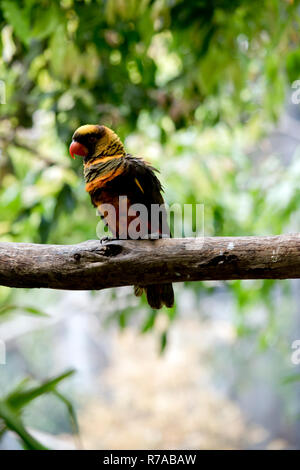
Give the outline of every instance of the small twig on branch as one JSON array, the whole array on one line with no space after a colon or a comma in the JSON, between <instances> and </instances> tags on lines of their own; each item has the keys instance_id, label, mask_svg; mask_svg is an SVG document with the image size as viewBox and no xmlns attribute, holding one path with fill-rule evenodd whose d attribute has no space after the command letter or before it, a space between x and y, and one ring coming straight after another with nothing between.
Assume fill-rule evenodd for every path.
<instances>
[{"instance_id":1,"label":"small twig on branch","mask_svg":"<svg viewBox=\"0 0 300 470\"><path fill-rule=\"evenodd\" d=\"M75 245L46 245L15 243L0 243L0 285L22 288L45 288L79 290L101 289L129 285L147 285L155 283L213 280L252 279L277 279L300 278L300 234L269 237L231 237L171 239L134 241L130 240L116 240L101 245L99 241L89 241Z\"/></svg>"}]
</instances>

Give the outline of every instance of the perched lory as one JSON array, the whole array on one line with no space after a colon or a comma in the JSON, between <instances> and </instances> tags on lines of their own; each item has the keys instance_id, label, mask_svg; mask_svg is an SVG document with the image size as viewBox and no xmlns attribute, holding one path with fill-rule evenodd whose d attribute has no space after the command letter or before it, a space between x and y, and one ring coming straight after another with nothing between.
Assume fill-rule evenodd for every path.
<instances>
[{"instance_id":1,"label":"perched lory","mask_svg":"<svg viewBox=\"0 0 300 470\"><path fill-rule=\"evenodd\" d=\"M151 206L163 207L162 187L155 173L155 169L142 159L132 156L126 152L123 144L117 134L107 127L102 125L84 125L75 130L70 147L70 154L74 159L76 154L83 158L86 190L90 195L92 203L96 207L115 238L146 238L148 234L158 232L159 236L168 236L168 227L166 219L166 214L163 210L159 212L159 217L154 224L151 218ZM141 286L135 286L135 293L138 297L145 290L149 305L156 310L165 305L172 308L174 301L174 294L172 284L159 284L143 286L141 281ZM142 204L147 210L146 220L140 213L135 210L136 204ZM130 228L133 224L138 231L138 236L132 236ZM108 210L110 206L114 210Z\"/></svg>"}]
</instances>

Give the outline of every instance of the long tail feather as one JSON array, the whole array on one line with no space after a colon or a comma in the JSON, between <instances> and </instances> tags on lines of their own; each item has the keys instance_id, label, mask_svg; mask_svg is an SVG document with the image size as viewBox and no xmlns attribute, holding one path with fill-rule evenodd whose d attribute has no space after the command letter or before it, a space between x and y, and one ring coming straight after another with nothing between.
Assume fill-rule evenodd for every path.
<instances>
[{"instance_id":1,"label":"long tail feather","mask_svg":"<svg viewBox=\"0 0 300 470\"><path fill-rule=\"evenodd\" d=\"M160 309L164 304L170 309L174 304L174 293L172 284L163 284L159 285L150 285L143 288L139 286L134 286L134 292L136 296L141 296L144 290L145 290L148 303L154 309Z\"/></svg>"}]
</instances>

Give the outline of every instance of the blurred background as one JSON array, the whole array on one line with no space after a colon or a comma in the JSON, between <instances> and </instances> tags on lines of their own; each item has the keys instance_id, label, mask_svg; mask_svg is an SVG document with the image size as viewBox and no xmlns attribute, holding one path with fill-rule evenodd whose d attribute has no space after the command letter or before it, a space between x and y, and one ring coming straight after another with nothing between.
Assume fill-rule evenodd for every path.
<instances>
[{"instance_id":1,"label":"blurred background","mask_svg":"<svg viewBox=\"0 0 300 470\"><path fill-rule=\"evenodd\" d=\"M300 111L297 90L300 86L299 2L294 0L184 0L2 0L0 8L1 48L0 71L0 241L69 244L96 238L97 217L84 188L81 160L70 160L67 149L75 128L86 123L101 123L113 128L124 141L128 152L144 157L160 170L167 203L202 203L205 208L205 234L211 236L274 235L299 231L300 177ZM7 352L0 366L0 449L42 448L129 449L199 449L300 448L300 365L292 363L292 342L300 339L300 281L237 281L175 284L176 307L155 312L143 300L134 297L131 288L110 289L100 292L78 292L0 288L0 339Z\"/></svg>"}]
</instances>

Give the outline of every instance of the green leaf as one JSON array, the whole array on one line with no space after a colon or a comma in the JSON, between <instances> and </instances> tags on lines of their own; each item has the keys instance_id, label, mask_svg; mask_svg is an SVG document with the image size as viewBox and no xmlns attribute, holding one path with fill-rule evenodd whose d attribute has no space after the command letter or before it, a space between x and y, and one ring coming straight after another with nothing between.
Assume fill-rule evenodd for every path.
<instances>
[{"instance_id":1,"label":"green leaf","mask_svg":"<svg viewBox=\"0 0 300 470\"><path fill-rule=\"evenodd\" d=\"M0 306L0 315L3 315L9 312L14 311L18 311L26 313L33 315L45 317L49 317L49 315L34 307L28 306L8 305L3 305L5 306Z\"/></svg>"},{"instance_id":2,"label":"green leaf","mask_svg":"<svg viewBox=\"0 0 300 470\"><path fill-rule=\"evenodd\" d=\"M119 313L118 319L120 328L123 329L126 327L127 321L127 316L125 311L123 311Z\"/></svg>"},{"instance_id":3,"label":"green leaf","mask_svg":"<svg viewBox=\"0 0 300 470\"><path fill-rule=\"evenodd\" d=\"M17 433L23 442L26 448L30 450L47 450L47 448L33 437L25 428L19 416L17 416L14 412L4 401L0 401L0 416L4 422L7 428Z\"/></svg>"},{"instance_id":4,"label":"green leaf","mask_svg":"<svg viewBox=\"0 0 300 470\"><path fill-rule=\"evenodd\" d=\"M296 49L289 53L287 57L286 62L287 72L290 83L291 83L299 78L300 57L300 49Z\"/></svg>"},{"instance_id":5,"label":"green leaf","mask_svg":"<svg viewBox=\"0 0 300 470\"><path fill-rule=\"evenodd\" d=\"M69 399L66 398L66 397L56 390L54 390L53 393L56 397L60 399L66 406L68 411L72 426L73 430L73 433L78 435L79 433L79 428L75 410L72 404Z\"/></svg>"},{"instance_id":6,"label":"green leaf","mask_svg":"<svg viewBox=\"0 0 300 470\"><path fill-rule=\"evenodd\" d=\"M292 374L288 376L285 377L282 381L283 384L289 384L294 383L300 381L300 373L295 373L297 374Z\"/></svg>"},{"instance_id":7,"label":"green leaf","mask_svg":"<svg viewBox=\"0 0 300 470\"><path fill-rule=\"evenodd\" d=\"M60 382L74 374L75 372L74 370L70 370L52 379L45 382L41 385L22 392L19 391L15 391L6 396L6 401L12 408L19 409L23 407L36 398L46 393L53 392L55 391L55 388Z\"/></svg>"},{"instance_id":8,"label":"green leaf","mask_svg":"<svg viewBox=\"0 0 300 470\"><path fill-rule=\"evenodd\" d=\"M141 332L144 333L145 333L153 328L157 315L157 311L152 309L147 317L146 321L145 322L142 327Z\"/></svg>"},{"instance_id":9,"label":"green leaf","mask_svg":"<svg viewBox=\"0 0 300 470\"><path fill-rule=\"evenodd\" d=\"M56 386L62 381L73 374L75 370L70 370L45 382L41 385L26 390L26 386L29 381L28 377L18 384L11 393L8 394L4 399L0 400L0 416L5 424L5 428L0 428L0 436L7 429L11 430L17 433L27 449L42 450L47 449L29 434L25 428L20 417L20 413L23 407L27 405L33 400L47 393L52 393L56 396L66 405L71 421L74 433L78 434L79 432L78 424L74 408L69 400L63 395L56 390Z\"/></svg>"},{"instance_id":10,"label":"green leaf","mask_svg":"<svg viewBox=\"0 0 300 470\"><path fill-rule=\"evenodd\" d=\"M167 345L167 339L168 341L167 335L167 331L165 331L161 334L160 341L160 353L162 354L164 351Z\"/></svg>"},{"instance_id":11,"label":"green leaf","mask_svg":"<svg viewBox=\"0 0 300 470\"><path fill-rule=\"evenodd\" d=\"M73 211L76 205L76 200L73 193L71 188L69 184L64 184L62 188L58 194L57 199L56 205L54 211L53 219L56 221L61 212L65 212L69 214Z\"/></svg>"},{"instance_id":12,"label":"green leaf","mask_svg":"<svg viewBox=\"0 0 300 470\"><path fill-rule=\"evenodd\" d=\"M33 315L45 317L49 317L50 315L38 309L33 307L28 306L26 307L21 307L22 311L25 311L23 312L31 314Z\"/></svg>"},{"instance_id":13,"label":"green leaf","mask_svg":"<svg viewBox=\"0 0 300 470\"><path fill-rule=\"evenodd\" d=\"M4 16L8 23L13 27L15 35L26 45L29 45L30 31L29 19L26 15L25 11L19 7L18 3L10 0L4 0L1 5L2 7Z\"/></svg>"},{"instance_id":14,"label":"green leaf","mask_svg":"<svg viewBox=\"0 0 300 470\"><path fill-rule=\"evenodd\" d=\"M42 214L40 224L38 230L40 239L40 243L44 244L45 242L46 244L51 230L51 220L48 219L43 215Z\"/></svg>"},{"instance_id":15,"label":"green leaf","mask_svg":"<svg viewBox=\"0 0 300 470\"><path fill-rule=\"evenodd\" d=\"M33 27L32 34L35 38L43 39L52 34L57 28L61 20L61 16L56 4L52 1L50 8L46 9L41 6L37 13L36 20Z\"/></svg>"}]
</instances>

